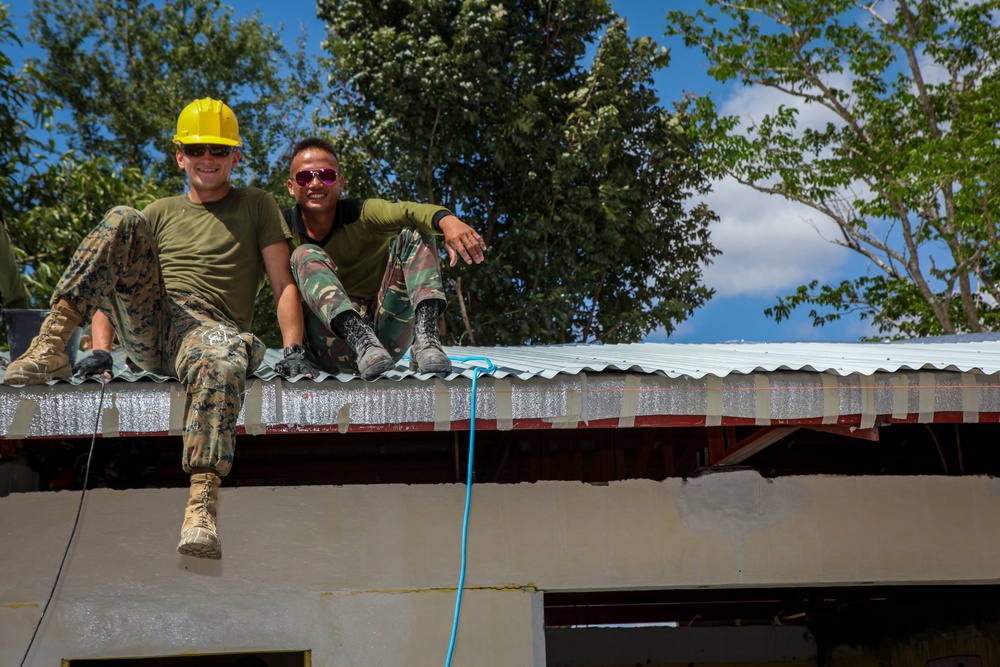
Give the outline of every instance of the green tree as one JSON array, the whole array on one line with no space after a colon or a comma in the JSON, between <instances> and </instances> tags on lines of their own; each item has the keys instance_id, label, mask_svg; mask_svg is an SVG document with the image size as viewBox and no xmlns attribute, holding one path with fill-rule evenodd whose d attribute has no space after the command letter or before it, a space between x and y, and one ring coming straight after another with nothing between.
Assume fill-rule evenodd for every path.
<instances>
[{"instance_id":1,"label":"green tree","mask_svg":"<svg viewBox=\"0 0 1000 667\"><path fill-rule=\"evenodd\" d=\"M19 238L30 263L39 262L35 295L46 297L76 244L110 206L118 204L142 205L155 196L178 194L184 179L176 164L172 140L179 111L195 98L221 98L235 110L244 142L241 162L234 173L234 183L259 187L284 197L288 152L296 140L312 132L309 116L321 90L318 68L305 52L305 34L299 37L296 51L290 52L257 12L247 19L235 20L232 9L217 0L168 0L161 2L134 0L36 0L31 23L31 36L45 52L44 58L29 60L29 69L52 105L66 110L69 118L58 123L56 129L76 151L59 159L58 189L71 194L56 200L46 191L32 192L20 209ZM263 290L255 312L255 331L269 346L281 346L270 290ZM61 227L51 238L24 235L41 222ZM80 178L94 178L91 191L77 189Z\"/></svg>"},{"instance_id":2,"label":"green tree","mask_svg":"<svg viewBox=\"0 0 1000 667\"><path fill-rule=\"evenodd\" d=\"M24 278L36 307L46 307L55 283L82 235L96 224L108 206L108 202L150 200L152 196L137 169L122 170L105 158L82 160L74 152L51 160L52 141L43 142L44 124L52 120L48 107L39 92L33 70L15 71L5 46L22 46L5 6L0 5L0 84L0 204L4 211L19 259L18 270L27 269ZM6 327L0 328L0 340L6 341Z\"/></svg>"},{"instance_id":3,"label":"green tree","mask_svg":"<svg viewBox=\"0 0 1000 667\"><path fill-rule=\"evenodd\" d=\"M739 3L705 0L707 9L693 14L668 12L668 35L681 35L688 46L700 46L715 79L765 87L783 96L785 104L744 126L737 117L722 115L709 97L698 100L696 116L705 138L705 154L716 176L729 176L754 189L804 204L838 225L841 237L831 240L866 257L873 273L835 284L809 283L765 312L781 322L797 307L809 304L815 326L854 311L884 334L899 337L991 330L998 328L1000 293L997 233L998 147L1000 75L1000 32L996 0L970 3L959 0L898 0L892 3L845 0L749 0ZM822 107L830 119L817 127L800 123L799 110Z\"/></svg>"},{"instance_id":4,"label":"green tree","mask_svg":"<svg viewBox=\"0 0 1000 667\"><path fill-rule=\"evenodd\" d=\"M498 344L636 341L659 326L670 332L713 293L701 284L701 266L715 254L706 229L714 214L688 200L706 189L707 181L699 166L698 143L683 100L668 110L661 105L653 89L652 74L668 65L669 54L648 38L632 40L605 0L418 2L391 0L319 0L318 16L328 23L331 64L330 122L352 196L388 196L444 204L481 231L490 248L484 265L444 267L450 292L445 339L452 343Z\"/></svg>"},{"instance_id":5,"label":"green tree","mask_svg":"<svg viewBox=\"0 0 1000 667\"><path fill-rule=\"evenodd\" d=\"M33 79L21 71L16 71L7 53L22 46L16 27L9 15L9 5L0 4L0 208L9 215L13 210L15 193L21 188L22 171L31 161L31 151L42 147L31 135L32 128L45 118L46 108L39 96Z\"/></svg>"},{"instance_id":6,"label":"green tree","mask_svg":"<svg viewBox=\"0 0 1000 667\"><path fill-rule=\"evenodd\" d=\"M32 168L18 199L19 214L12 219L11 231L24 265L29 268L25 281L37 308L47 308L53 290L83 236L96 226L111 207L117 204L126 204L140 209L165 193L135 168L121 168L106 157L81 158L78 153L71 152L50 163L39 163Z\"/></svg>"},{"instance_id":7,"label":"green tree","mask_svg":"<svg viewBox=\"0 0 1000 667\"><path fill-rule=\"evenodd\" d=\"M170 138L175 132L177 113L192 100L203 97L220 98L235 110L244 142L242 168L248 183L273 190L284 183L283 157L295 140L307 131L309 105L319 92L318 73L306 57L301 39L297 53L289 53L273 30L263 23L258 11L247 19L235 20L231 9L217 0L169 0L162 2L135 0L36 0L31 23L31 37L45 52L45 59L30 61L45 93L71 112L72 120L57 125L73 147L86 154L107 156L122 166L139 169L144 175L179 191L181 180Z\"/></svg>"}]
</instances>

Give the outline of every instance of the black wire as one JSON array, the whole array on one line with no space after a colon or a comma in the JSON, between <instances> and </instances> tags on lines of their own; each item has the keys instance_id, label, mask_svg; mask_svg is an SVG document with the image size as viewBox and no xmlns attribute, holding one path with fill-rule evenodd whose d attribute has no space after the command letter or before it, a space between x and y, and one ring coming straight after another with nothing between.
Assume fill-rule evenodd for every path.
<instances>
[{"instance_id":1,"label":"black wire","mask_svg":"<svg viewBox=\"0 0 1000 667\"><path fill-rule=\"evenodd\" d=\"M89 472L96 439L107 381L100 379L102 386L95 424L86 465L82 491L72 530L59 566L53 585L20 664L20 667L24 666L51 601L60 580L64 565L72 544L78 525L81 514L89 480Z\"/></svg>"}]
</instances>

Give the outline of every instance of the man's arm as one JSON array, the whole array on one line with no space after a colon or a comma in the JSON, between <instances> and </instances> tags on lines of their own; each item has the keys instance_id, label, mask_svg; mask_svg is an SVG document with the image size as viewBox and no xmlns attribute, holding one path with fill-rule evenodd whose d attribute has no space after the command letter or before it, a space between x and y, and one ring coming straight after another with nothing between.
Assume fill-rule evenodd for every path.
<instances>
[{"instance_id":1,"label":"man's arm","mask_svg":"<svg viewBox=\"0 0 1000 667\"><path fill-rule=\"evenodd\" d=\"M444 245L449 258L449 266L455 266L459 255L467 264L480 263L484 260L486 245L481 235L454 215L447 215L439 220L438 224L444 236Z\"/></svg>"},{"instance_id":2,"label":"man's arm","mask_svg":"<svg viewBox=\"0 0 1000 667\"><path fill-rule=\"evenodd\" d=\"M111 351L113 340L115 334L113 326L108 318L100 310L94 312L91 323L91 349L96 350L101 350L107 352Z\"/></svg>"},{"instance_id":3,"label":"man's arm","mask_svg":"<svg viewBox=\"0 0 1000 667\"><path fill-rule=\"evenodd\" d=\"M73 370L76 375L83 377L102 376L106 380L112 380L113 361L110 354L115 333L113 326L110 321L100 310L94 312L91 322L91 354L74 365Z\"/></svg>"},{"instance_id":4,"label":"man's arm","mask_svg":"<svg viewBox=\"0 0 1000 667\"><path fill-rule=\"evenodd\" d=\"M290 253L287 241L281 241L265 247L262 253L266 271L276 300L278 321L285 347L284 358L275 365L274 370L283 377L290 378L297 376L312 378L322 372L310 360L306 359L306 351L302 345L303 335L303 317L300 294L292 276L290 268Z\"/></svg>"},{"instance_id":5,"label":"man's arm","mask_svg":"<svg viewBox=\"0 0 1000 667\"><path fill-rule=\"evenodd\" d=\"M278 323L281 331L284 346L299 345L303 339L303 318L300 295L290 269L290 253L287 241L280 241L266 247L261 251L265 267L276 302Z\"/></svg>"}]
</instances>

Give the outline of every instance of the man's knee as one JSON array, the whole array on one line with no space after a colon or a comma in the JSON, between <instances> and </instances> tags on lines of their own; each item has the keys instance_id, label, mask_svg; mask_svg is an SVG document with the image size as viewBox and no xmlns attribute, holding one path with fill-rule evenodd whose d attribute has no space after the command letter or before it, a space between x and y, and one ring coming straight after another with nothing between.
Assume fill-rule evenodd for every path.
<instances>
[{"instance_id":1,"label":"man's knee","mask_svg":"<svg viewBox=\"0 0 1000 667\"><path fill-rule=\"evenodd\" d=\"M213 332L205 332L198 344L188 345L184 353L177 360L176 366L180 380L187 386L196 385L228 389L245 382L251 355L248 351L246 343L240 335L221 330Z\"/></svg>"},{"instance_id":2,"label":"man's knee","mask_svg":"<svg viewBox=\"0 0 1000 667\"><path fill-rule=\"evenodd\" d=\"M291 261L293 265L315 260L324 261L329 261L329 257L323 249L314 244L303 244L294 249L291 255Z\"/></svg>"},{"instance_id":3,"label":"man's knee","mask_svg":"<svg viewBox=\"0 0 1000 667\"><path fill-rule=\"evenodd\" d=\"M428 253L436 257L438 248L436 238L432 235L420 231L414 228L401 230L390 242L389 252L400 260Z\"/></svg>"},{"instance_id":4,"label":"man's knee","mask_svg":"<svg viewBox=\"0 0 1000 667\"><path fill-rule=\"evenodd\" d=\"M145 239L146 245L153 242L152 228L147 218L140 211L128 206L116 206L108 211L101 222L95 230L99 237L109 240L115 236L131 245L140 237Z\"/></svg>"},{"instance_id":5,"label":"man's knee","mask_svg":"<svg viewBox=\"0 0 1000 667\"><path fill-rule=\"evenodd\" d=\"M312 244L304 244L294 249L292 253L290 262L293 275L301 282L308 278L309 276L321 271L330 271L336 274L336 266L328 254L319 246Z\"/></svg>"},{"instance_id":6,"label":"man's knee","mask_svg":"<svg viewBox=\"0 0 1000 667\"><path fill-rule=\"evenodd\" d=\"M148 221L142 213L136 209L128 206L120 205L112 208L105 214L104 221L109 224L115 226L133 226L141 224L148 224Z\"/></svg>"}]
</instances>

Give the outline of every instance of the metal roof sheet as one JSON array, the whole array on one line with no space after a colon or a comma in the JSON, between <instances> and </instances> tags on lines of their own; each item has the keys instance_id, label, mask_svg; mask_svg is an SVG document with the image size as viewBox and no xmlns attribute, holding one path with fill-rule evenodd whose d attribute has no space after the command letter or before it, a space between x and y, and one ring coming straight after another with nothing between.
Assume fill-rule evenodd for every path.
<instances>
[{"instance_id":1,"label":"metal roof sheet","mask_svg":"<svg viewBox=\"0 0 1000 667\"><path fill-rule=\"evenodd\" d=\"M419 428L444 431L467 428L474 403L477 416L496 429L654 426L680 423L713 426L728 424L851 423L870 429L879 419L928 423L938 421L995 422L1000 414L1000 340L973 340L967 343L928 341L902 344L868 343L765 343L578 345L489 348L447 348L457 371L445 378L410 372L405 361L377 381L367 382L346 374L291 381L276 377L272 369L281 353L270 349L264 365L248 383L240 423L248 434L289 431L404 430ZM176 380L121 370L122 354L115 352L117 378L106 387L93 380L54 381L41 387L0 387L0 438L75 436L89 434L100 414L100 431L106 435L179 433L185 397ZM482 382L478 400L472 401L474 368L486 365L487 358L495 367Z\"/></svg>"},{"instance_id":2,"label":"metal roof sheet","mask_svg":"<svg viewBox=\"0 0 1000 667\"><path fill-rule=\"evenodd\" d=\"M569 345L484 348L480 347L445 348L452 358L481 357L489 358L497 368L494 377L514 376L521 379L536 377L551 378L559 374L613 371L658 374L673 378L682 377L700 378L709 375L720 377L758 372L799 371L830 373L842 376L904 370L938 370L992 374L1000 372L1000 340L973 339L968 342L847 343L804 342L782 343L733 343L699 344L645 343L610 345ZM455 365L469 378L477 362Z\"/></svg>"},{"instance_id":3,"label":"metal roof sheet","mask_svg":"<svg viewBox=\"0 0 1000 667\"><path fill-rule=\"evenodd\" d=\"M576 375L582 372L632 372L678 378L724 377L762 372L795 371L826 373L844 376L908 370L930 370L992 374L1000 373L1000 336L969 336L967 343L960 337L889 343L836 343L822 342L678 344L674 343L586 344L492 347L445 347L445 351L453 360L454 372L443 378L447 381L460 377L470 378L490 363L497 369L489 374L496 378L553 378L559 375ZM160 382L168 378L144 372L131 372L125 367L123 353L115 352L115 380L133 381L142 379ZM405 357L380 380L429 379L436 376L408 371L408 361ZM253 375L265 380L277 378L272 366L281 358L280 350L268 350L264 364ZM349 373L322 374L315 381L332 379L347 382L363 380Z\"/></svg>"}]
</instances>

